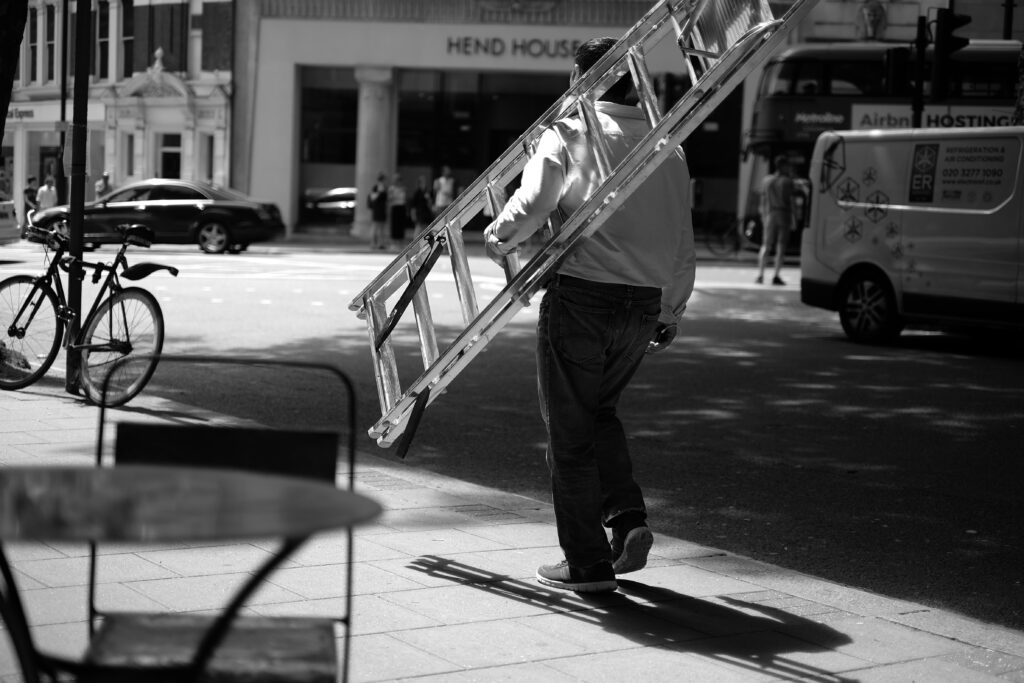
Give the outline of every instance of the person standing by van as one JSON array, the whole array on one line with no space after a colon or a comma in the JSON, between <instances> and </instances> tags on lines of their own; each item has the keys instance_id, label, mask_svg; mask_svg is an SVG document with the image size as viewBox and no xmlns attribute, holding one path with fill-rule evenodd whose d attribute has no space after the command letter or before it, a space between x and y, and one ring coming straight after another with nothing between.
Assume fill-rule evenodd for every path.
<instances>
[{"instance_id":1,"label":"person standing by van","mask_svg":"<svg viewBox=\"0 0 1024 683\"><path fill-rule=\"evenodd\" d=\"M786 285L780 276L787 244L794 225L794 182L792 176L792 166L786 155L779 155L774 158L775 172L768 175L762 181L760 205L760 211L763 229L762 244L758 254L758 275L755 280L758 285L763 283L768 250L774 245L775 252L773 285Z\"/></svg>"}]
</instances>

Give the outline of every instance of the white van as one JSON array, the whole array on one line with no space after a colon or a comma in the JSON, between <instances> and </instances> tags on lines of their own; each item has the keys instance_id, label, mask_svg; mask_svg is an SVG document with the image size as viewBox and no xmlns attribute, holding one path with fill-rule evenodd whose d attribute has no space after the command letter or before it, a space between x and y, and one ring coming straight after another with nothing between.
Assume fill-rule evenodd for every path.
<instances>
[{"instance_id":1,"label":"white van","mask_svg":"<svg viewBox=\"0 0 1024 683\"><path fill-rule=\"evenodd\" d=\"M884 342L896 338L905 325L943 328L985 326L1024 328L1024 216L1022 212L1024 127L825 132L817 139L809 171L813 185L810 220L801 242L801 299L805 304L837 311L845 334L859 342Z\"/></svg>"}]
</instances>

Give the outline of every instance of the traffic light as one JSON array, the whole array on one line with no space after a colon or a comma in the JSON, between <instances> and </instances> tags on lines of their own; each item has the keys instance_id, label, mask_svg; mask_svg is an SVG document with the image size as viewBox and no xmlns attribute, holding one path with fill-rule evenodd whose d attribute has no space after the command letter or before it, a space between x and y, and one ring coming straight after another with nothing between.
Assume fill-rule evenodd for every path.
<instances>
[{"instance_id":1,"label":"traffic light","mask_svg":"<svg viewBox=\"0 0 1024 683\"><path fill-rule=\"evenodd\" d=\"M971 17L964 15L956 14L945 8L937 8L934 42L932 80L932 99L941 100L948 96L950 76L951 55L969 44L969 39L955 35L955 31L971 22Z\"/></svg>"}]
</instances>

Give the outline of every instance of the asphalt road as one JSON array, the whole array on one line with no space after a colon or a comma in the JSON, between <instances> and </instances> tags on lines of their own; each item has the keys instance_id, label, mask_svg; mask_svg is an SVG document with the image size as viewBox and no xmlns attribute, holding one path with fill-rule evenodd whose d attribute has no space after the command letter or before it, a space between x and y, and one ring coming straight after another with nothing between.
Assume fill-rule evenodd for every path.
<instances>
[{"instance_id":1,"label":"asphalt road","mask_svg":"<svg viewBox=\"0 0 1024 683\"><path fill-rule=\"evenodd\" d=\"M953 610L990 622L1024 628L1024 513L1020 489L1024 476L1024 389L1020 341L908 332L891 347L863 347L846 341L833 314L801 306L797 287L753 287L750 266L732 267L701 263L695 296L673 347L646 361L621 404L639 481L645 488L653 530L888 595ZM359 448L385 454L364 433L380 413L364 327L345 306L367 280L389 260L385 255L256 250L238 257L206 257L186 251L157 251L144 259L173 263L183 269L178 281L157 275L141 283L158 294L168 323L166 351L325 360L343 366L354 378L359 394ZM407 459L408 465L543 499L548 497L543 428L537 412L534 377L535 308L522 312L426 412ZM337 415L338 397L302 374L270 377L241 368L217 372L167 367L162 365L147 392L262 421L317 426ZM453 293L432 286L431 301L443 342L457 334L457 307ZM404 386L420 372L415 330L405 322L395 333ZM476 282L483 295L501 286L496 275ZM799 274L790 267L784 276L795 285ZM474 273L486 272L487 264L474 263Z\"/></svg>"}]
</instances>

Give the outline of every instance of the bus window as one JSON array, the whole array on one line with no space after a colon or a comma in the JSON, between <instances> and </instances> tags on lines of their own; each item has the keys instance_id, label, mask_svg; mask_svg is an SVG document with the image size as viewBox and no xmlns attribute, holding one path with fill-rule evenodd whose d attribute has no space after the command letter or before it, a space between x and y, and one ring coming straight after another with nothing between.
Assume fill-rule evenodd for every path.
<instances>
[{"instance_id":1,"label":"bus window","mask_svg":"<svg viewBox=\"0 0 1024 683\"><path fill-rule=\"evenodd\" d=\"M823 67L822 62L816 62L806 61L804 62L795 62L799 66L795 82L795 86L794 93L800 95L814 95L823 93L822 83Z\"/></svg>"},{"instance_id":2,"label":"bus window","mask_svg":"<svg viewBox=\"0 0 1024 683\"><path fill-rule=\"evenodd\" d=\"M1011 99L1014 95L1017 79L1017 70L1012 63L993 64L989 63L965 62L955 62L952 68L951 81L951 95L968 98L1000 98Z\"/></svg>"},{"instance_id":3,"label":"bus window","mask_svg":"<svg viewBox=\"0 0 1024 683\"><path fill-rule=\"evenodd\" d=\"M876 60L871 62L861 61L855 61L833 62L829 64L829 94L837 96L872 95L883 95L884 73L883 65Z\"/></svg>"},{"instance_id":4,"label":"bus window","mask_svg":"<svg viewBox=\"0 0 1024 683\"><path fill-rule=\"evenodd\" d=\"M792 91L792 82L796 69L796 63L792 62L776 62L768 65L765 70L762 79L760 96L784 95L789 95Z\"/></svg>"}]
</instances>

